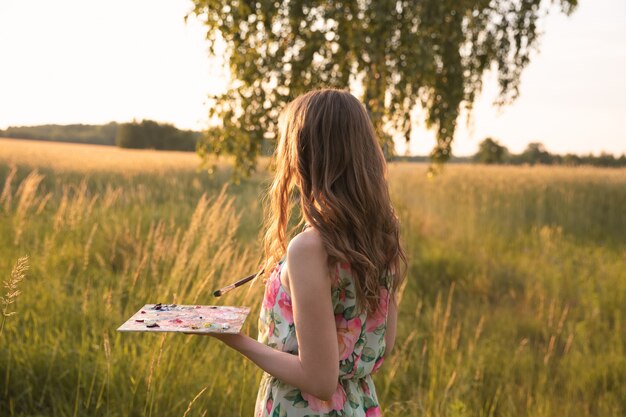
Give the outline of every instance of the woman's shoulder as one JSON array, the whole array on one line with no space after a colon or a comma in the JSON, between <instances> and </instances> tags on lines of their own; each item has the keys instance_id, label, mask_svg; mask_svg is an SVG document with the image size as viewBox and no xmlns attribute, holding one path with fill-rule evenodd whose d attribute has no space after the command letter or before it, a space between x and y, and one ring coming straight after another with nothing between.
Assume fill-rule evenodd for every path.
<instances>
[{"instance_id":1,"label":"woman's shoulder","mask_svg":"<svg viewBox=\"0 0 626 417\"><path fill-rule=\"evenodd\" d=\"M309 227L292 238L287 248L287 255L293 257L293 256L300 257L309 255L316 255L325 257L326 253L322 238L318 231L311 227Z\"/></svg>"},{"instance_id":2,"label":"woman's shoulder","mask_svg":"<svg viewBox=\"0 0 626 417\"><path fill-rule=\"evenodd\" d=\"M309 227L292 238L287 248L286 258L289 270L297 270L301 272L300 276L304 279L310 279L311 276L318 275L328 275L324 272L327 268L328 256L321 236L318 231L313 228ZM287 273L288 281L297 280L298 276L292 276Z\"/></svg>"}]
</instances>

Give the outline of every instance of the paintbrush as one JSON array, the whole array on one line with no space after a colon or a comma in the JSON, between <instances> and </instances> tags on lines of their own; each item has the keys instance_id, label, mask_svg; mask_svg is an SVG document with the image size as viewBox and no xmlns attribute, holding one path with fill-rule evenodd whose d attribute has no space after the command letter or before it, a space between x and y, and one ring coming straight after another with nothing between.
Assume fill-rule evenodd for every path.
<instances>
[{"instance_id":1,"label":"paintbrush","mask_svg":"<svg viewBox=\"0 0 626 417\"><path fill-rule=\"evenodd\" d=\"M257 275L261 275L264 271L263 270L258 273L255 273L248 276L239 280L234 283L213 292L214 297L218 297L232 290L233 289L238 287L250 281L256 277Z\"/></svg>"},{"instance_id":2,"label":"paintbrush","mask_svg":"<svg viewBox=\"0 0 626 417\"><path fill-rule=\"evenodd\" d=\"M253 274L241 279L234 283L213 292L214 297L219 297L227 292L231 291L231 290L240 286L252 280L258 275L261 275L265 272L262 269L258 274L256 273ZM312 227L307 222L304 226L303 231L310 227Z\"/></svg>"}]
</instances>

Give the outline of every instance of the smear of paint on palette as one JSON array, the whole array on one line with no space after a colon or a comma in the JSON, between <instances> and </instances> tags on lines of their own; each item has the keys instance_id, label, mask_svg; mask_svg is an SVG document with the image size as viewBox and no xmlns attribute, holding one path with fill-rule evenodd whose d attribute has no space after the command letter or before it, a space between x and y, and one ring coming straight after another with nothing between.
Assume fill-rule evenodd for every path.
<instances>
[{"instance_id":1,"label":"smear of paint on palette","mask_svg":"<svg viewBox=\"0 0 626 417\"><path fill-rule=\"evenodd\" d=\"M116 330L124 332L169 332L202 333L239 333L250 311L250 307L166 304L158 303L145 305Z\"/></svg>"}]
</instances>

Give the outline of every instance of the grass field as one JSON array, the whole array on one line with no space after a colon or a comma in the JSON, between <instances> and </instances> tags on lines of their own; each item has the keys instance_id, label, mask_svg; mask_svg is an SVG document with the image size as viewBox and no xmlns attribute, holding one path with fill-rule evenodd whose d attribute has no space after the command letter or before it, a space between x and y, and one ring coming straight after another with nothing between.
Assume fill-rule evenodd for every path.
<instances>
[{"instance_id":1,"label":"grass field","mask_svg":"<svg viewBox=\"0 0 626 417\"><path fill-rule=\"evenodd\" d=\"M132 151L85 145L57 144L0 139L0 278L22 293L4 287L0 336L0 416L251 416L260 370L237 353L223 348L216 340L183 335L119 334L114 330L139 307L148 302L213 303L212 290L252 271L260 253L261 200L269 175L264 171L242 184L223 186L230 175L226 160L212 177L197 169L198 158L191 153ZM390 165L390 185L410 262L410 273L402 295L397 345L375 378L384 416L626 416L626 169L449 165L441 176L428 180L424 164ZM244 331L254 336L263 285L259 282L231 293L219 302L254 307ZM17 259L28 255L22 282Z\"/></svg>"}]
</instances>

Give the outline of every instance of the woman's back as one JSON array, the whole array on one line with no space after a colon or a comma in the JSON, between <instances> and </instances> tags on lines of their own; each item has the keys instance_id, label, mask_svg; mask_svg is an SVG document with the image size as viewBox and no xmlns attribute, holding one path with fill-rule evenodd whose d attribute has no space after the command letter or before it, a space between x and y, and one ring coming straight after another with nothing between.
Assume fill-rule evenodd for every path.
<instances>
[{"instance_id":1,"label":"woman's back","mask_svg":"<svg viewBox=\"0 0 626 417\"><path fill-rule=\"evenodd\" d=\"M349 265L338 263L335 270L336 276L331 295L336 327L339 352L339 382L331 401L323 401L293 386L282 382L264 372L258 395L255 410L255 416L282 416L293 417L310 415L375 416L380 415L377 396L371 376L382 363L386 346L385 335L389 298L388 283L380 288L380 307L374 314L358 313L355 284ZM281 272L285 264L281 262L272 272L266 283L265 293L259 320L259 332L258 341L281 351L298 354L298 347L290 295L281 283Z\"/></svg>"},{"instance_id":2,"label":"woman's back","mask_svg":"<svg viewBox=\"0 0 626 417\"><path fill-rule=\"evenodd\" d=\"M274 181L270 186L266 209L265 257L259 268L270 273L260 315L258 341L244 335L219 335L222 340L252 360L265 371L256 402L256 416L287 417L310 416L373 416L381 415L372 375L394 345L397 316L397 297L399 286L406 271L406 260L399 239L399 222L392 205L386 180L386 162L365 106L347 90L319 89L296 97L280 112ZM303 231L292 237L291 218L298 210L300 223L310 225L311 231Z\"/></svg>"}]
</instances>

